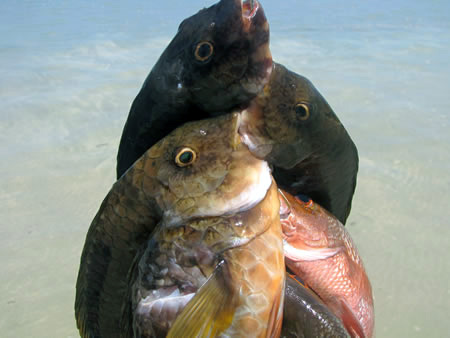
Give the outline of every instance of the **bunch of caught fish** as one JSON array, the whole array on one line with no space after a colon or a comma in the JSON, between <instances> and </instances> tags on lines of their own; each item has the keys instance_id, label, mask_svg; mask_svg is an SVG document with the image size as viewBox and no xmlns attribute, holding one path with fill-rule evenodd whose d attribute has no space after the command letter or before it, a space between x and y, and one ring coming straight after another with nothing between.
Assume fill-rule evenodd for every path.
<instances>
[{"instance_id":1,"label":"bunch of caught fish","mask_svg":"<svg viewBox=\"0 0 450 338\"><path fill-rule=\"evenodd\" d=\"M222 0L215 5L199 12L181 23L177 33L151 71L133 104L123 132L118 155L117 180L103 202L89 229L82 255L76 290L75 315L82 337L371 337L373 333L374 318L371 286L353 242L343 226L349 214L358 171L358 157L355 145L327 102L307 79L272 61L269 45L269 26L260 3L255 0Z\"/></svg>"}]
</instances>

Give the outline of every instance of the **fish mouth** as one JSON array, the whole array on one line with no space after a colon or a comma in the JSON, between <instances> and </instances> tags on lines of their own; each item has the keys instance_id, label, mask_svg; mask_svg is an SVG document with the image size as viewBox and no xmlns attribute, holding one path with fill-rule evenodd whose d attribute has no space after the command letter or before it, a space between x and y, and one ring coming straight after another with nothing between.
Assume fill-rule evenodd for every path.
<instances>
[{"instance_id":1,"label":"fish mouth","mask_svg":"<svg viewBox=\"0 0 450 338\"><path fill-rule=\"evenodd\" d=\"M256 14L260 6L257 0L244 0L241 2L242 14L243 18L251 20Z\"/></svg>"},{"instance_id":2,"label":"fish mouth","mask_svg":"<svg viewBox=\"0 0 450 338\"><path fill-rule=\"evenodd\" d=\"M274 146L274 142L264 136L261 130L262 127L259 122L263 119L259 116L255 117L255 112L253 111L252 102L250 106L240 112L240 117L239 122L238 133L240 137L240 141L245 144L251 153L258 158L265 160L266 158L272 151ZM261 112L257 111L256 114L262 114Z\"/></svg>"},{"instance_id":3,"label":"fish mouth","mask_svg":"<svg viewBox=\"0 0 450 338\"><path fill-rule=\"evenodd\" d=\"M292 207L291 204L287 198L284 193L281 189L278 189L278 192L280 204L280 220L284 220L288 218L290 216Z\"/></svg>"}]
</instances>

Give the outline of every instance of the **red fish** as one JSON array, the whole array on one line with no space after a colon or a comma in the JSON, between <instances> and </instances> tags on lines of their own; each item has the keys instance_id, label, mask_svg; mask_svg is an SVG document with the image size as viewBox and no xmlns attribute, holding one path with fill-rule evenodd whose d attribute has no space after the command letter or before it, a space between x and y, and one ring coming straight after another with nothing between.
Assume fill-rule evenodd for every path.
<instances>
[{"instance_id":1,"label":"red fish","mask_svg":"<svg viewBox=\"0 0 450 338\"><path fill-rule=\"evenodd\" d=\"M280 190L280 210L286 265L308 285L320 297L336 316L340 318L351 337L372 337L374 326L374 311L371 285L358 252L349 234L337 219L323 208L310 200L305 202L287 193Z\"/></svg>"}]
</instances>

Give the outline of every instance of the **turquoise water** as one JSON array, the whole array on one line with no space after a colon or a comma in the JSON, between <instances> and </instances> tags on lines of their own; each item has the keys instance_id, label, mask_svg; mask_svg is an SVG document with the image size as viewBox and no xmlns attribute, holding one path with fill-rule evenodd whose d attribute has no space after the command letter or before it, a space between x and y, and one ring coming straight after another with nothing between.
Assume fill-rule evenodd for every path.
<instances>
[{"instance_id":1,"label":"turquoise water","mask_svg":"<svg viewBox=\"0 0 450 338\"><path fill-rule=\"evenodd\" d=\"M87 229L101 202L114 181L115 158L121 132L132 101L157 58L175 33L180 21L214 1L54 1L4 1L0 2L0 168L0 210L2 217L0 229L0 329L3 337L77 337L73 312L74 290L80 255ZM360 172L348 228L359 248L374 289L376 312L376 333L378 337L442 337L448 335L450 256L449 206L450 178L450 3L446 1L300 1L287 0L282 2L263 2L271 27L271 47L275 60L310 79L328 100L358 146L360 157Z\"/></svg>"}]
</instances>

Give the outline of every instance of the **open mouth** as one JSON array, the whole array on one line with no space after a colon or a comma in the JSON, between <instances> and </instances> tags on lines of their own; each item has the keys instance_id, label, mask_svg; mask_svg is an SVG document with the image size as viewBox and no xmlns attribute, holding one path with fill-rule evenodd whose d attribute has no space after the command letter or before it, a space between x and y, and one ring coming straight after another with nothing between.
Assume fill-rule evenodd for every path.
<instances>
[{"instance_id":1,"label":"open mouth","mask_svg":"<svg viewBox=\"0 0 450 338\"><path fill-rule=\"evenodd\" d=\"M257 0L243 0L242 3L242 15L243 17L248 19L252 19L256 13L259 7L259 4Z\"/></svg>"},{"instance_id":2,"label":"open mouth","mask_svg":"<svg viewBox=\"0 0 450 338\"><path fill-rule=\"evenodd\" d=\"M260 159L265 159L271 152L276 142L269 137L265 136L263 118L260 114L263 114L254 108L250 107L240 112L239 127L238 131L242 143L244 143L253 155Z\"/></svg>"}]
</instances>

